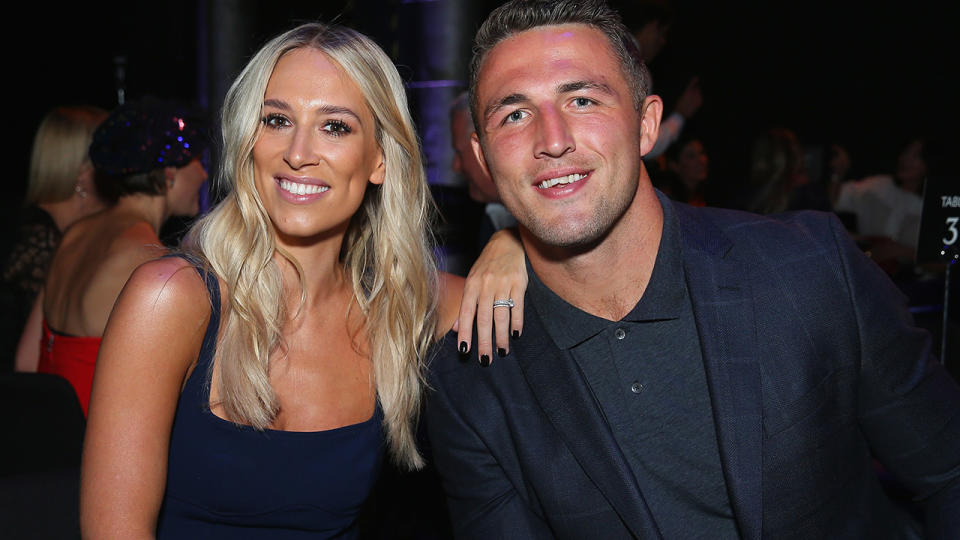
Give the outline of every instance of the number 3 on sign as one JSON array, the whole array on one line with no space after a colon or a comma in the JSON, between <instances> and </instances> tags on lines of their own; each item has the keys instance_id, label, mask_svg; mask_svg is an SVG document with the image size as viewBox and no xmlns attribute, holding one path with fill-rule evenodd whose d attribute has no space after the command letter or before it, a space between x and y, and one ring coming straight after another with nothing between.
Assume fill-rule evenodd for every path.
<instances>
[{"instance_id":1,"label":"number 3 on sign","mask_svg":"<svg viewBox=\"0 0 960 540\"><path fill-rule=\"evenodd\" d=\"M950 234L949 238L945 237L943 241L945 245L949 246L955 243L960 235L960 232L958 232L958 221L960 221L960 217L947 217L946 220L947 229Z\"/></svg>"}]
</instances>

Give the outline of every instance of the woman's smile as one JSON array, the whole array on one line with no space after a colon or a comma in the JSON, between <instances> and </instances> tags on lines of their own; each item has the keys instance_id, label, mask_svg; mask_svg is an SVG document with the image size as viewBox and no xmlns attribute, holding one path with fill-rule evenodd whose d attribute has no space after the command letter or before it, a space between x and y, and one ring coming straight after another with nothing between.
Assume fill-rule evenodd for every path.
<instances>
[{"instance_id":1,"label":"woman's smile","mask_svg":"<svg viewBox=\"0 0 960 540\"><path fill-rule=\"evenodd\" d=\"M290 202L297 203L307 203L312 202L318 199L330 190L330 186L318 179L310 178L295 178L288 176L275 176L276 184L282 196Z\"/></svg>"}]
</instances>

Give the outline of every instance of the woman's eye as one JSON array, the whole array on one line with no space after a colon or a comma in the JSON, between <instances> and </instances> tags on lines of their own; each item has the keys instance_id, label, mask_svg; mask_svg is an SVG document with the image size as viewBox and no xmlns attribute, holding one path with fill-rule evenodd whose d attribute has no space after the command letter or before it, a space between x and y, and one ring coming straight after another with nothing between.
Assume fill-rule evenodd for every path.
<instances>
[{"instance_id":1,"label":"woman's eye","mask_svg":"<svg viewBox=\"0 0 960 540\"><path fill-rule=\"evenodd\" d=\"M267 127L276 129L277 128L289 126L290 124L289 120L283 116L278 114L268 114L261 119L261 122Z\"/></svg>"},{"instance_id":2,"label":"woman's eye","mask_svg":"<svg viewBox=\"0 0 960 540\"><path fill-rule=\"evenodd\" d=\"M331 133L335 135L343 135L348 134L352 131L350 127L344 122L339 120L332 120L325 123L322 129Z\"/></svg>"}]
</instances>

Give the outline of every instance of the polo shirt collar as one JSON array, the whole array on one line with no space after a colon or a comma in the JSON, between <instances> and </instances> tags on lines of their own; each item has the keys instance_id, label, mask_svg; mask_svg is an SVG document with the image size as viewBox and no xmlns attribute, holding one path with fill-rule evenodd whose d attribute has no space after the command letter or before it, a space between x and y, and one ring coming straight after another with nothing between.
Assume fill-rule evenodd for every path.
<instances>
[{"instance_id":1,"label":"polo shirt collar","mask_svg":"<svg viewBox=\"0 0 960 540\"><path fill-rule=\"evenodd\" d=\"M622 320L629 322L643 322L675 319L680 316L687 294L682 262L682 254L679 229L671 203L664 200L658 192L664 216L664 226L651 279L642 297L634 307ZM559 348L568 349L591 338L616 323L587 313L573 306L556 294L541 282L526 259L529 281L529 295L547 333Z\"/></svg>"}]
</instances>

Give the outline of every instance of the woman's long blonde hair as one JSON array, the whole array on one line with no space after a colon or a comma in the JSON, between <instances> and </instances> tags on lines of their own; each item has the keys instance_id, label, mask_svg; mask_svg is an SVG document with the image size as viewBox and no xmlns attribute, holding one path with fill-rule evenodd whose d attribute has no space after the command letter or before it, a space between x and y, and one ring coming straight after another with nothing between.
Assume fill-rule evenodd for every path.
<instances>
[{"instance_id":1,"label":"woman's long blonde hair","mask_svg":"<svg viewBox=\"0 0 960 540\"><path fill-rule=\"evenodd\" d=\"M434 210L427 186L420 148L409 113L402 81L393 63L379 47L366 36L347 28L315 23L300 26L271 40L253 57L228 91L222 111L223 156L217 184L228 192L225 199L190 231L184 247L201 257L228 286L227 303L218 346L219 379L218 388L227 417L258 428L265 428L276 418L278 404L268 378L270 353L282 344L281 329L287 318L280 270L273 257L278 252L290 261L303 279L299 263L277 247L273 226L255 187L252 149L261 131L261 109L267 83L279 58L291 50L308 47L321 51L338 64L358 86L375 118L376 138L384 156L385 179L381 186L369 185L363 203L347 229L341 257L365 321L379 404L384 414L389 449L397 464L416 469L424 463L415 446L415 423L420 406L424 359L435 330L435 294L437 282L429 232Z\"/></svg>"}]
</instances>

